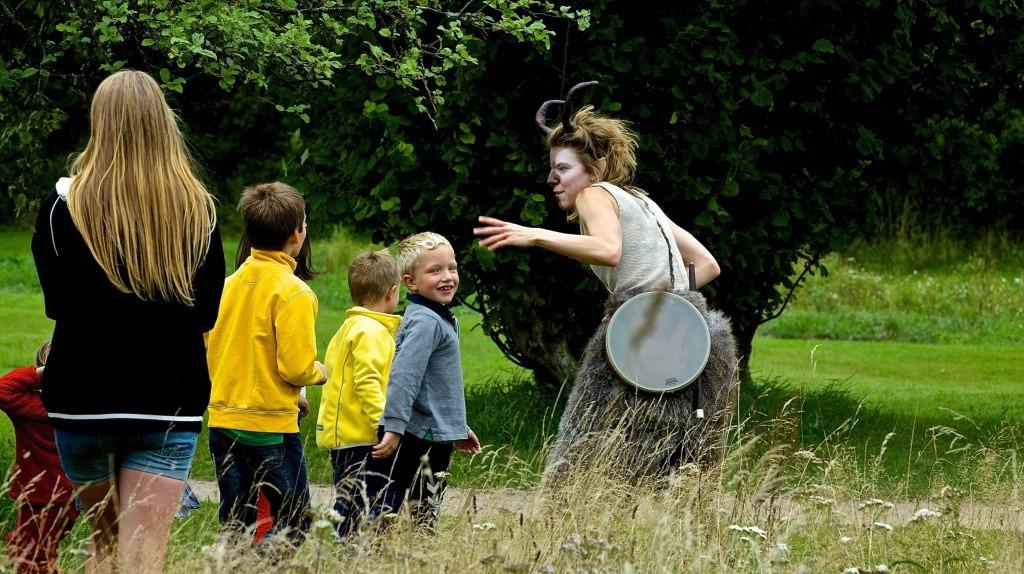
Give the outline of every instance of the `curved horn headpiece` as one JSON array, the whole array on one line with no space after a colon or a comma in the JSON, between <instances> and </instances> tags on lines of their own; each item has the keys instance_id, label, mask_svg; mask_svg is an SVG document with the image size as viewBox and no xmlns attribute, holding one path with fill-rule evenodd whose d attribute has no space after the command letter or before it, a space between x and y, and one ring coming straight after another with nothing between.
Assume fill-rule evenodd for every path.
<instances>
[{"instance_id":1,"label":"curved horn headpiece","mask_svg":"<svg viewBox=\"0 0 1024 574\"><path fill-rule=\"evenodd\" d=\"M564 134L573 134L576 130L575 126L571 123L572 105L572 101L575 95L579 90L600 84L598 81L589 81L576 84L569 90L564 100L549 100L544 102L537 111L535 118L537 124L546 137L554 130L546 126L546 121L549 108L554 105L560 105L562 109L561 120Z\"/></svg>"},{"instance_id":2,"label":"curved horn headpiece","mask_svg":"<svg viewBox=\"0 0 1024 574\"><path fill-rule=\"evenodd\" d=\"M565 100L548 100L542 104L536 113L535 120L537 125L545 136L549 136L553 130L553 129L546 125L547 114L550 107L554 105L565 105Z\"/></svg>"}]
</instances>

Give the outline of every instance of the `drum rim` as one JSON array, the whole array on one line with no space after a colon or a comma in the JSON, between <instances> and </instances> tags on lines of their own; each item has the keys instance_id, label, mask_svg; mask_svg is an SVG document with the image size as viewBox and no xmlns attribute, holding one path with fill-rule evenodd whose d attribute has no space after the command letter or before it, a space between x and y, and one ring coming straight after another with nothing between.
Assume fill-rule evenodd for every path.
<instances>
[{"instance_id":1,"label":"drum rim","mask_svg":"<svg viewBox=\"0 0 1024 574\"><path fill-rule=\"evenodd\" d=\"M710 330L704 315L689 301L683 297L671 291L652 291L635 295L621 304L613 313L609 320L605 335L605 348L606 360L609 366L619 379L628 385L648 393L659 394L674 393L684 390L690 386L698 379L705 369L710 358L711 350L711 341ZM612 328L620 309L637 300L651 297L669 295L683 302L691 308L701 320L708 351L695 375L685 382L671 389L653 389L635 382L621 372L611 358L613 354L610 347L610 339L608 335Z\"/></svg>"}]
</instances>

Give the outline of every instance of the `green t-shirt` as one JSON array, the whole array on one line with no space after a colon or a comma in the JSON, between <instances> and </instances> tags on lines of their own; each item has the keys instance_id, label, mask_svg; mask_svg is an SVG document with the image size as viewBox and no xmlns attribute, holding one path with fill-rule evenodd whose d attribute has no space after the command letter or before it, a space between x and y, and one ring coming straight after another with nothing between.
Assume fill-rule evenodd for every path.
<instances>
[{"instance_id":1,"label":"green t-shirt","mask_svg":"<svg viewBox=\"0 0 1024 574\"><path fill-rule=\"evenodd\" d=\"M253 431L237 430L233 429L219 428L218 430L237 443L246 446L269 446L282 444L284 435L280 433Z\"/></svg>"}]
</instances>

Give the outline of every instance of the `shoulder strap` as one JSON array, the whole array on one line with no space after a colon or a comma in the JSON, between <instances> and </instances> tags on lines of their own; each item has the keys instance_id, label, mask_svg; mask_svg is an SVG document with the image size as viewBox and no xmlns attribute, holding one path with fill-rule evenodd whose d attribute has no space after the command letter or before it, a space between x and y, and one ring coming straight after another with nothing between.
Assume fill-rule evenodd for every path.
<instances>
[{"instance_id":1,"label":"shoulder strap","mask_svg":"<svg viewBox=\"0 0 1024 574\"><path fill-rule=\"evenodd\" d=\"M51 207L49 218L51 241L54 253L59 257L59 251L57 247L54 225L54 215L57 207L61 202L66 205L71 186L72 178L68 177L62 177L56 182L55 187L57 198Z\"/></svg>"},{"instance_id":2,"label":"shoulder strap","mask_svg":"<svg viewBox=\"0 0 1024 574\"><path fill-rule=\"evenodd\" d=\"M675 270L674 259L672 255L671 243L669 237L656 214L651 208L648 202L648 198L629 192L614 184L607 182L599 182L592 185L603 188L614 196L618 193L623 193L636 199L643 209L654 221L662 235L665 241L668 254L670 278L670 289L675 287Z\"/></svg>"}]
</instances>

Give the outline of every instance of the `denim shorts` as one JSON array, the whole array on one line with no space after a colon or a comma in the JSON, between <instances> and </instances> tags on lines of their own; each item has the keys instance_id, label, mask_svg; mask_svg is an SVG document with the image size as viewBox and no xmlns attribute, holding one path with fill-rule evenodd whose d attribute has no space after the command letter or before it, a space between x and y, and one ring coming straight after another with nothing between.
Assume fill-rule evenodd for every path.
<instances>
[{"instance_id":1,"label":"denim shorts","mask_svg":"<svg viewBox=\"0 0 1024 574\"><path fill-rule=\"evenodd\" d=\"M198 440L198 432L190 431L144 432L127 432L74 430L55 428L55 438L62 468L72 483L87 484L103 481L115 476L119 469L128 469L179 480L187 479Z\"/></svg>"}]
</instances>

